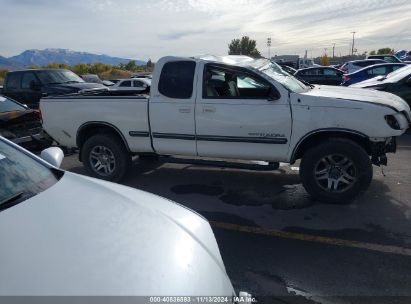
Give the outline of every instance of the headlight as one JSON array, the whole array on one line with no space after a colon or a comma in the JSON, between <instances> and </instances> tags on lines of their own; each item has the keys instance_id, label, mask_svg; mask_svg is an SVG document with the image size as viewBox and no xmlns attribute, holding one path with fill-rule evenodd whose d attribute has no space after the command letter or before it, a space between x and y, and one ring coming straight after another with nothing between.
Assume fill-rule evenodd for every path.
<instances>
[{"instance_id":1,"label":"headlight","mask_svg":"<svg viewBox=\"0 0 411 304\"><path fill-rule=\"evenodd\" d=\"M400 126L396 118L392 115L387 115L386 114L385 119L387 123L391 128L396 130L400 130Z\"/></svg>"},{"instance_id":2,"label":"headlight","mask_svg":"<svg viewBox=\"0 0 411 304\"><path fill-rule=\"evenodd\" d=\"M403 130L408 128L409 126L408 120L407 120L406 116L402 113L396 113L394 114L385 116L385 119L387 123L392 129L397 130Z\"/></svg>"}]
</instances>

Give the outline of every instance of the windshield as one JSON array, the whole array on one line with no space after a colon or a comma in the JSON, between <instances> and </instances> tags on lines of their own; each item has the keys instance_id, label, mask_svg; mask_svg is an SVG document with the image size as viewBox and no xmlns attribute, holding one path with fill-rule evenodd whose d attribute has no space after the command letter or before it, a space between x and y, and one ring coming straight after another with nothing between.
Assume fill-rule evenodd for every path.
<instances>
[{"instance_id":1,"label":"windshield","mask_svg":"<svg viewBox=\"0 0 411 304\"><path fill-rule=\"evenodd\" d=\"M391 82L394 83L399 81L407 77L411 76L411 66L409 65L407 65L387 75L386 78L387 82Z\"/></svg>"},{"instance_id":2,"label":"windshield","mask_svg":"<svg viewBox=\"0 0 411 304\"><path fill-rule=\"evenodd\" d=\"M5 97L1 96L0 97L0 113L9 112L19 111L26 110L23 106Z\"/></svg>"},{"instance_id":3,"label":"windshield","mask_svg":"<svg viewBox=\"0 0 411 304\"><path fill-rule=\"evenodd\" d=\"M282 70L280 66L274 63L271 62L261 67L260 70L262 72L271 78L282 84L282 85L290 91L296 93L301 93L306 91L309 87L307 86L303 83L293 76Z\"/></svg>"},{"instance_id":4,"label":"windshield","mask_svg":"<svg viewBox=\"0 0 411 304\"><path fill-rule=\"evenodd\" d=\"M10 198L18 196L20 202L37 194L47 189L56 183L59 178L54 174L52 170L9 144L0 139L0 203L6 201Z\"/></svg>"},{"instance_id":5,"label":"windshield","mask_svg":"<svg viewBox=\"0 0 411 304\"><path fill-rule=\"evenodd\" d=\"M85 81L84 80L74 73L68 70L46 70L44 71L38 71L37 74L42 84L55 84L76 83L82 83Z\"/></svg>"}]
</instances>

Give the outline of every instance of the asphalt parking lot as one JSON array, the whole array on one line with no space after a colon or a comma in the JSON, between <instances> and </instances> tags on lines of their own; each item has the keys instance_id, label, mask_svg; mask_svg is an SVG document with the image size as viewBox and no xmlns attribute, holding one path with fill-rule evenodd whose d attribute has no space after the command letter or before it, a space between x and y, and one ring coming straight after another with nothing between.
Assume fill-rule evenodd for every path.
<instances>
[{"instance_id":1,"label":"asphalt parking lot","mask_svg":"<svg viewBox=\"0 0 411 304\"><path fill-rule=\"evenodd\" d=\"M411 303L411 163L411 134L400 137L397 155L389 154L389 165L383 170L374 166L374 179L369 190L353 202L341 205L323 204L311 200L302 187L298 174L298 164L292 166L282 165L278 171L256 170L256 165L234 163L229 167L214 167L198 162L192 164L176 159L167 159L136 161L131 174L124 184L164 196L199 212L211 222L229 275L236 289L250 291L262 303ZM62 168L81 174L86 174L76 155L65 157ZM291 294L300 296L291 298Z\"/></svg>"}]
</instances>

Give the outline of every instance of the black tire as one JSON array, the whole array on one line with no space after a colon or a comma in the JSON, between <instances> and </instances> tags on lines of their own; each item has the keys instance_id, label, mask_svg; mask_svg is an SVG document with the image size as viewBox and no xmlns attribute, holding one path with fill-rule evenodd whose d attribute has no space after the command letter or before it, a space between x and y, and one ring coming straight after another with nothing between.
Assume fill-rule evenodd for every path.
<instances>
[{"instance_id":1,"label":"black tire","mask_svg":"<svg viewBox=\"0 0 411 304\"><path fill-rule=\"evenodd\" d=\"M330 203L348 203L362 191L367 189L372 179L373 174L373 170L369 155L361 146L350 140L346 139L331 139L307 150L303 156L300 167L300 175L304 187L309 194L315 199L321 202Z\"/></svg>"},{"instance_id":2,"label":"black tire","mask_svg":"<svg viewBox=\"0 0 411 304\"><path fill-rule=\"evenodd\" d=\"M114 182L119 182L126 176L132 164L132 159L123 142L117 136L110 134L102 134L98 135L95 135L86 140L82 148L81 157L84 166L90 175L97 178ZM101 155L106 154L108 159L103 161L110 161L110 170L107 171L103 170L98 171L95 165L96 163L96 157L95 155L96 151L102 151ZM112 162L114 159L114 165Z\"/></svg>"}]
</instances>

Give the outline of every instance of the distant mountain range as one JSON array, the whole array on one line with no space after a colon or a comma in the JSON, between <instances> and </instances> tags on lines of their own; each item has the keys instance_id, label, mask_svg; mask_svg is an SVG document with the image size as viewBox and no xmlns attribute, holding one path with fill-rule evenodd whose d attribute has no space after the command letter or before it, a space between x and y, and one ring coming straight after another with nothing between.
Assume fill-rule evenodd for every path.
<instances>
[{"instance_id":1,"label":"distant mountain range","mask_svg":"<svg viewBox=\"0 0 411 304\"><path fill-rule=\"evenodd\" d=\"M83 52L79 52L66 49L53 49L37 50L31 49L33 50L27 50L17 56L13 56L8 58L0 56L0 68L12 69L11 70L35 65L38 66L43 66L52 63L64 63L72 66L81 63L96 63L98 62L106 64L117 65L121 63L127 63L133 59L128 59L116 57L112 57L107 55L101 55ZM135 60L138 65L145 65L146 62L139 60Z\"/></svg>"}]
</instances>

